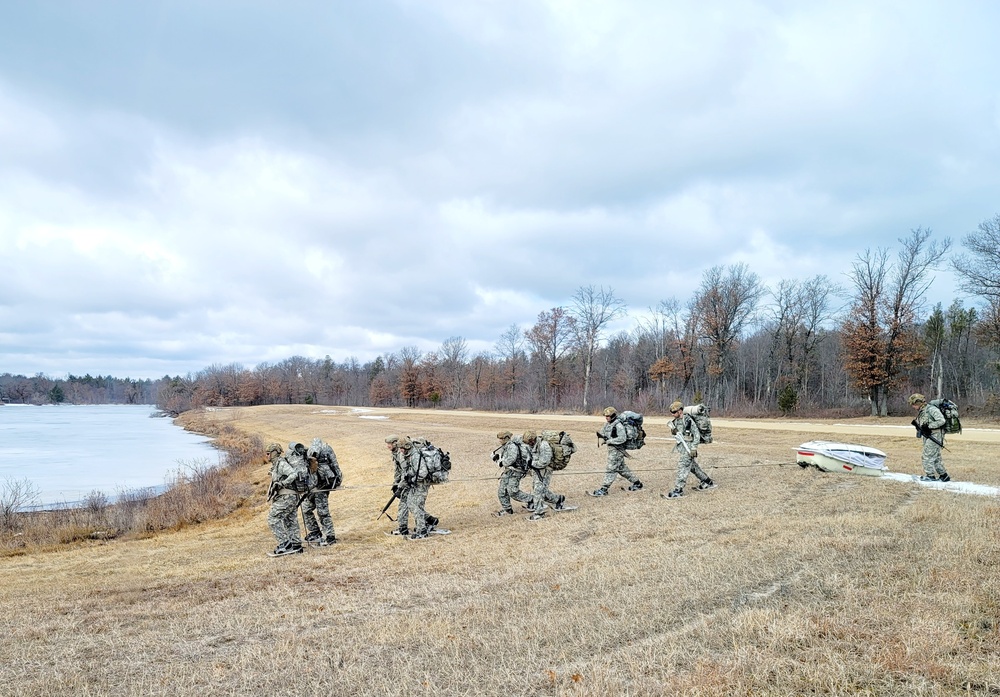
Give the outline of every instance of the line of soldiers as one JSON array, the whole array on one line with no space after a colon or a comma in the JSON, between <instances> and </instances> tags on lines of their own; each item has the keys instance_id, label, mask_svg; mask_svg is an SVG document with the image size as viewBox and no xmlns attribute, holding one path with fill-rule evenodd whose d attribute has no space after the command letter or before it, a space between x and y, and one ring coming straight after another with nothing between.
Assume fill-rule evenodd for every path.
<instances>
[{"instance_id":1,"label":"line of soldiers","mask_svg":"<svg viewBox=\"0 0 1000 697\"><path fill-rule=\"evenodd\" d=\"M308 450L302 443L290 442L287 456L279 444L272 442L265 451L271 463L271 482L267 498L271 501L268 524L278 543L269 556L279 556L304 553L297 513L300 508L306 531L305 542L315 546L328 546L337 542L328 500L330 491L341 486L343 477L334 449L319 438L314 438Z\"/></svg>"},{"instance_id":2,"label":"line of soldiers","mask_svg":"<svg viewBox=\"0 0 1000 697\"><path fill-rule=\"evenodd\" d=\"M279 544L271 556L302 553L303 549L296 512L301 508L307 534L305 540L317 546L326 546L337 542L328 503L329 492L341 486L342 474L333 448L316 437L308 450L300 443L290 443L288 455L283 456L281 445L273 443L266 449L272 465L269 498L273 504L267 521ZM502 468L497 493L501 508L493 514L500 517L514 515L512 500L522 503L531 521L543 520L547 510L570 511L579 507L566 503L566 496L551 491L554 457L553 445L532 430L517 436L507 429L496 433L500 444L493 452L493 460ZM422 540L433 534L450 534L449 530L439 527L439 519L426 511L426 501L432 481L421 464L420 445L430 445L425 440L391 435L384 439L394 466L392 497L381 512L386 512L395 499L399 500L395 529L385 534L413 540ZM704 441L696 420L684 411L683 402L675 401L669 408L672 418L668 425L676 443L672 451L679 455L674 489L660 496L669 499L681 498L691 473L697 478L696 491L714 489L716 484L697 463L698 447ZM604 409L605 425L596 434L608 446L606 472L600 487L588 494L595 497L608 497L612 485L619 476L628 481L627 491L640 491L644 485L626 464L626 430L614 406ZM927 404L922 395L914 394L909 401L919 412L914 422L920 435L925 435L923 462L925 473L924 480L949 481L940 456L944 419L936 408ZM530 473L533 479L532 494L520 490L521 481ZM568 438L564 457L571 455L576 449ZM940 439L926 436L920 429Z\"/></svg>"}]
</instances>

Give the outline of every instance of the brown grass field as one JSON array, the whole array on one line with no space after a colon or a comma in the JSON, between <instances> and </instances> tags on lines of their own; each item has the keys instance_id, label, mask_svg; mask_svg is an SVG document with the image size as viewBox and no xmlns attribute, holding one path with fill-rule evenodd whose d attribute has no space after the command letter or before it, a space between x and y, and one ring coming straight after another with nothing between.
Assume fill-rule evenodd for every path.
<instances>
[{"instance_id":1,"label":"brown grass field","mask_svg":"<svg viewBox=\"0 0 1000 697\"><path fill-rule=\"evenodd\" d=\"M647 486L640 492L613 491L604 501L583 495L599 485L606 457L592 433L604 422L599 417L279 406L217 410L189 416L189 427L199 428L199 419L217 420L280 443L320 436L335 445L347 486L330 497L340 544L291 557L268 558L275 543L266 525L267 465L245 471L257 495L227 518L141 539L84 542L0 559L0 694L24 695L1000 695L1000 500L858 475L834 475L795 466L794 446L815 437L860 442L884 449L892 471L919 474L919 444L903 418L803 424L778 420L716 421L716 443L701 447L701 461L720 487L668 501L659 496L672 488L675 461L663 418L647 418L648 444L630 461ZM527 514L497 519L496 467L490 460L497 430L568 429L581 449L552 486L581 508L528 523ZM426 436L452 454L452 482L432 488L427 506L454 534L413 542L383 535L393 524L375 516L390 494L391 465L382 439L390 433ZM950 439L945 461L954 479L1000 487L1000 431L971 430Z\"/></svg>"}]
</instances>

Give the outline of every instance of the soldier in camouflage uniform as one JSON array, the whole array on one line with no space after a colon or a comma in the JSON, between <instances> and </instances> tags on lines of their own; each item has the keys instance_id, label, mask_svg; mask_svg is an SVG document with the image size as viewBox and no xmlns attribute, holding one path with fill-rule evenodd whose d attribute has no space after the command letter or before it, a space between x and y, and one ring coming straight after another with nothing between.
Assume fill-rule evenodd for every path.
<instances>
[{"instance_id":1,"label":"soldier in camouflage uniform","mask_svg":"<svg viewBox=\"0 0 1000 697\"><path fill-rule=\"evenodd\" d=\"M398 527L387 534L393 535L410 536L408 525L409 514L408 491L409 487L404 478L404 457L399 445L402 439L396 435L390 435L385 438L386 446L392 457L394 468L394 475L392 487L393 494L398 495L398 504L396 521ZM428 526L437 526L439 519L427 513L425 508L425 519Z\"/></svg>"},{"instance_id":2,"label":"soldier in camouflage uniform","mask_svg":"<svg viewBox=\"0 0 1000 697\"><path fill-rule=\"evenodd\" d=\"M551 467L553 456L552 446L544 438L538 438L534 431L527 431L522 436L522 441L532 449L532 454L530 466L533 477L533 494L530 509L533 513L528 519L534 521L543 519L546 504L550 504L557 510L563 509L565 496L554 494L550 489L550 484L553 471Z\"/></svg>"},{"instance_id":3,"label":"soldier in camouflage uniform","mask_svg":"<svg viewBox=\"0 0 1000 697\"><path fill-rule=\"evenodd\" d=\"M302 500L301 509L307 533L304 541L317 546L326 546L337 543L332 518L329 507L329 492L339 487L342 480L342 474L334 449L319 438L314 438L306 454L311 476L310 483L312 487L310 491Z\"/></svg>"},{"instance_id":4,"label":"soldier in camouflage uniform","mask_svg":"<svg viewBox=\"0 0 1000 697\"><path fill-rule=\"evenodd\" d=\"M528 448L522 448L521 439L514 437L511 432L506 430L498 433L497 437L502 443L494 454L494 461L504 469L500 477L497 495L502 508L494 514L498 516L512 515L514 512L512 508L511 500L527 503L533 501L531 497L520 489L520 483L527 474L527 469L530 463L530 453L526 452Z\"/></svg>"},{"instance_id":5,"label":"soldier in camouflage uniform","mask_svg":"<svg viewBox=\"0 0 1000 697\"><path fill-rule=\"evenodd\" d=\"M933 405L926 402L924 395L915 392L909 397L908 402L918 412L915 418L911 423L916 427L918 437L923 437L922 464L924 475L920 477L920 481L936 481L947 482L951 479L943 464L941 451L945 441L945 418L940 409Z\"/></svg>"},{"instance_id":6,"label":"soldier in camouflage uniform","mask_svg":"<svg viewBox=\"0 0 1000 697\"><path fill-rule=\"evenodd\" d=\"M421 468L421 454L409 437L399 438L398 447L400 451L402 480L405 485L406 507L408 514L406 518L401 517L397 520L401 530L405 529L408 523L409 514L413 519L413 527L409 539L416 540L427 538L429 533L425 506L431 483L426 475L425 468Z\"/></svg>"},{"instance_id":7,"label":"soldier in camouflage uniform","mask_svg":"<svg viewBox=\"0 0 1000 697\"><path fill-rule=\"evenodd\" d=\"M661 496L668 498L677 498L682 496L689 474L693 473L701 481L695 489L700 490L713 489L716 485L700 467L697 462L697 445L702 442L701 432L693 418L683 412L683 404L679 401L674 401L669 408L673 418L669 425L672 435L680 435L687 447L678 442L673 449L679 456L675 487L670 493Z\"/></svg>"},{"instance_id":8,"label":"soldier in camouflage uniform","mask_svg":"<svg viewBox=\"0 0 1000 697\"><path fill-rule=\"evenodd\" d=\"M282 457L282 447L276 443L271 443L266 451L271 463L271 485L269 491L271 506L268 518L268 524L278 543L271 556L302 553L303 550L297 518L297 512L300 495L295 487L300 474L286 458Z\"/></svg>"},{"instance_id":9,"label":"soldier in camouflage uniform","mask_svg":"<svg viewBox=\"0 0 1000 697\"><path fill-rule=\"evenodd\" d=\"M591 493L592 496L608 496L609 489L619 475L626 479L630 482L629 491L636 491L643 488L643 484L639 479L630 469L625 462L626 454L624 447L627 437L625 426L618 418L618 411L613 407L608 407L603 411L606 423L597 434L607 446L607 459L606 474L601 487Z\"/></svg>"}]
</instances>

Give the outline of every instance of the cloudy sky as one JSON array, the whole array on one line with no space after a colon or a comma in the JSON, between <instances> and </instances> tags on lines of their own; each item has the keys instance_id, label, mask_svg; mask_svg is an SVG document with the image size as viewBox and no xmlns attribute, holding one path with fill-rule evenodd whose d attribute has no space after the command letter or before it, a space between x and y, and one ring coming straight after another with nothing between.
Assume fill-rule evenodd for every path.
<instances>
[{"instance_id":1,"label":"cloudy sky","mask_svg":"<svg viewBox=\"0 0 1000 697\"><path fill-rule=\"evenodd\" d=\"M236 362L249 366L297 355L367 360L409 345L432 351L450 336L463 336L473 351L489 350L511 323L529 327L540 311L567 304L581 285L609 286L631 308L624 329L645 309L673 296L685 302L711 265L745 263L767 283L824 274L839 282L864 248L891 247L916 226L958 240L1000 211L1000 43L1000 5L994 2L837 1L405 0L258 2L214 0L0 2L0 372L154 377ZM949 301L950 276L940 273L931 299Z\"/></svg>"}]
</instances>

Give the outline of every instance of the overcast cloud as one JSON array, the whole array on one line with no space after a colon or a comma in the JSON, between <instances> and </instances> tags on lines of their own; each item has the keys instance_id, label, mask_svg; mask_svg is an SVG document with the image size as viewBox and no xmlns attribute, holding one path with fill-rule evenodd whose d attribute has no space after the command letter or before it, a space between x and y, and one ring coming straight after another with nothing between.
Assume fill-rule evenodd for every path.
<instances>
[{"instance_id":1,"label":"overcast cloud","mask_svg":"<svg viewBox=\"0 0 1000 697\"><path fill-rule=\"evenodd\" d=\"M826 274L838 283L864 248L889 247L918 226L958 240L1000 211L1000 47L995 40L1000 6L992 2L732 2L367 0L363 2L52 2L0 5L0 372L158 377L237 361L247 367L296 355L367 360L410 344L427 352L457 334L475 351L490 349L509 325L531 326L540 312L564 304L584 284L611 287L633 312L621 328L666 297L687 300L709 266L744 262L767 283ZM930 300L950 302L951 275L941 273Z\"/></svg>"}]
</instances>

